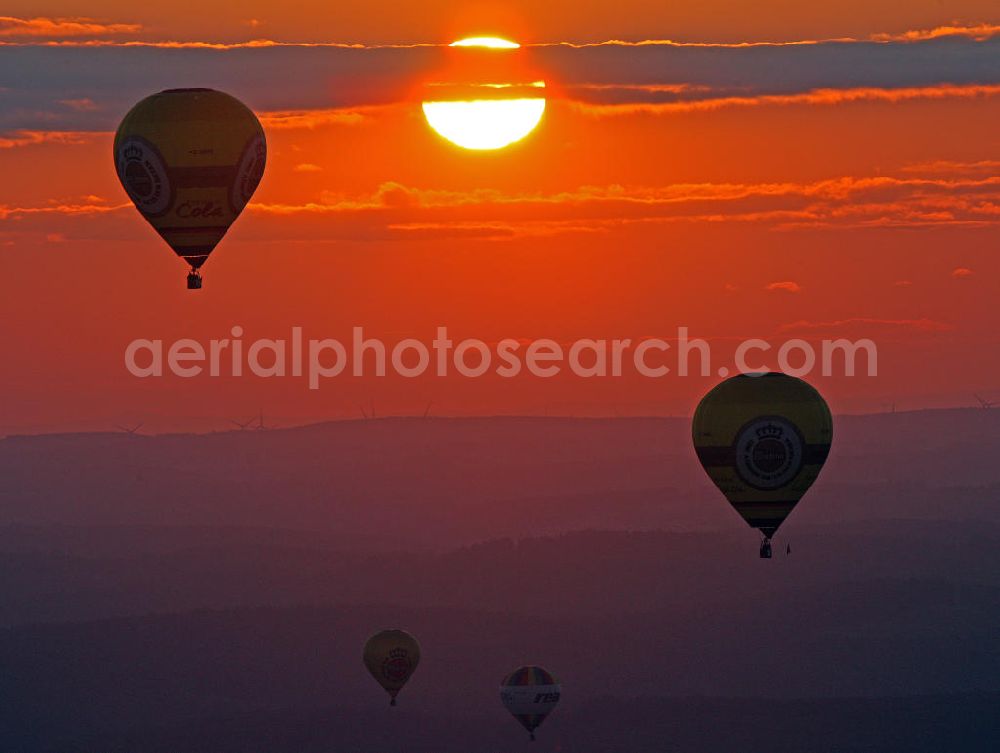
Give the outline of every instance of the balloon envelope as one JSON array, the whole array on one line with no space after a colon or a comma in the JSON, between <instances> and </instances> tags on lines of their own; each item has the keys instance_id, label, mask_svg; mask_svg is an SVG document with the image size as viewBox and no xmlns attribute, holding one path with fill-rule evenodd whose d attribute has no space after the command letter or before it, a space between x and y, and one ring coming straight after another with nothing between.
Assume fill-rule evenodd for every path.
<instances>
[{"instance_id":1,"label":"balloon envelope","mask_svg":"<svg viewBox=\"0 0 1000 753\"><path fill-rule=\"evenodd\" d=\"M561 685L549 672L538 666L529 665L518 668L503 680L500 690L501 701L505 707L528 731L534 740L534 732L557 705L561 695Z\"/></svg>"},{"instance_id":2,"label":"balloon envelope","mask_svg":"<svg viewBox=\"0 0 1000 753\"><path fill-rule=\"evenodd\" d=\"M826 402L814 388L800 379L779 372L759 375L738 375L719 384L704 397L695 413L692 432L696 452L708 475L746 522L769 538L773 535L817 477L828 455L832 439L832 418Z\"/></svg>"},{"instance_id":3,"label":"balloon envelope","mask_svg":"<svg viewBox=\"0 0 1000 753\"><path fill-rule=\"evenodd\" d=\"M263 130L254 113L233 96L209 89L172 89L150 96L135 105L119 125L114 142L114 158L119 179L138 210L174 251L196 270L203 264L248 202L262 178L266 157L266 143Z\"/></svg>"},{"instance_id":4,"label":"balloon envelope","mask_svg":"<svg viewBox=\"0 0 1000 753\"><path fill-rule=\"evenodd\" d=\"M364 647L363 658L365 665L374 678L389 694L392 705L395 705L395 698L417 668L420 658L420 648L415 638L403 630L391 629L382 631L370 637Z\"/></svg>"}]
</instances>

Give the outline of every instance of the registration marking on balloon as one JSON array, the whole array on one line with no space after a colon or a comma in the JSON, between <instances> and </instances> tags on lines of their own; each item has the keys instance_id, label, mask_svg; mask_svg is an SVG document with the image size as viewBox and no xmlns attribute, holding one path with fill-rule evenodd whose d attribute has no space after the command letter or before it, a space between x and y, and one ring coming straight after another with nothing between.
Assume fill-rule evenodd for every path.
<instances>
[{"instance_id":1,"label":"registration marking on balloon","mask_svg":"<svg viewBox=\"0 0 1000 753\"><path fill-rule=\"evenodd\" d=\"M544 715L550 713L557 705L561 696L561 684L548 685L506 686L501 689L501 700L510 713L517 715Z\"/></svg>"},{"instance_id":2,"label":"registration marking on balloon","mask_svg":"<svg viewBox=\"0 0 1000 753\"><path fill-rule=\"evenodd\" d=\"M737 472L744 482L755 489L772 490L786 486L797 476L803 465L805 444L798 428L785 418L774 416L756 418L741 429L735 443Z\"/></svg>"}]
</instances>

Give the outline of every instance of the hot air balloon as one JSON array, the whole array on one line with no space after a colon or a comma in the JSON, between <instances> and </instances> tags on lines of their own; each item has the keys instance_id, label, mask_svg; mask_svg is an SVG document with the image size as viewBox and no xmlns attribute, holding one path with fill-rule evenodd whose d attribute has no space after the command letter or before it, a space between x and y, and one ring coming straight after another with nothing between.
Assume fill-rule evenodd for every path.
<instances>
[{"instance_id":1,"label":"hot air balloon","mask_svg":"<svg viewBox=\"0 0 1000 753\"><path fill-rule=\"evenodd\" d=\"M420 648L415 638L406 632L398 629L391 629L382 631L370 637L364 646L363 659L365 665L374 678L389 693L391 706L396 706L396 696L410 678L417 667L420 659Z\"/></svg>"},{"instance_id":2,"label":"hot air balloon","mask_svg":"<svg viewBox=\"0 0 1000 753\"><path fill-rule=\"evenodd\" d=\"M695 449L699 459L711 479L750 526L759 530L763 536L760 552L762 558L771 558L771 538L816 479L828 455L832 439L832 417L826 402L814 388L800 379L781 373L740 374L719 384L702 399L695 413L692 430Z\"/></svg>"},{"instance_id":3,"label":"hot air balloon","mask_svg":"<svg viewBox=\"0 0 1000 753\"><path fill-rule=\"evenodd\" d=\"M501 699L505 707L525 728L529 733L531 741L535 740L535 731L558 704L561 694L561 687L557 680L547 671L541 667L529 665L518 668L504 679L500 689Z\"/></svg>"},{"instance_id":4,"label":"hot air balloon","mask_svg":"<svg viewBox=\"0 0 1000 753\"><path fill-rule=\"evenodd\" d=\"M262 179L266 158L266 141L262 127L253 112L233 96L209 89L172 89L147 97L133 107L120 124L114 142L114 158L119 179L138 210L179 256L189 263L188 289L200 289L202 282L199 270L246 205Z\"/></svg>"}]
</instances>

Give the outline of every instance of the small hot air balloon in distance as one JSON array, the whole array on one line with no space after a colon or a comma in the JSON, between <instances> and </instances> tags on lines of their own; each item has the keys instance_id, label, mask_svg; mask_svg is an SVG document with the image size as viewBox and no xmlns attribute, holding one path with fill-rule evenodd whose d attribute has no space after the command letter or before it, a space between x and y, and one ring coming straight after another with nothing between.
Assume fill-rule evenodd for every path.
<instances>
[{"instance_id":1,"label":"small hot air balloon in distance","mask_svg":"<svg viewBox=\"0 0 1000 753\"><path fill-rule=\"evenodd\" d=\"M535 731L555 708L561 697L561 685L549 672L538 666L529 665L518 668L503 680L500 690L501 701L505 707L529 733L530 740L535 741Z\"/></svg>"},{"instance_id":2,"label":"small hot air balloon in distance","mask_svg":"<svg viewBox=\"0 0 1000 753\"><path fill-rule=\"evenodd\" d=\"M189 263L188 289L201 289L200 269L247 204L262 179L266 158L265 134L255 114L236 98L216 90L203 89L171 89L149 96L134 106L120 123L114 142L114 157L118 177L137 209L176 253Z\"/></svg>"},{"instance_id":3,"label":"small hot air balloon in distance","mask_svg":"<svg viewBox=\"0 0 1000 753\"><path fill-rule=\"evenodd\" d=\"M815 480L828 456L832 440L832 418L828 406L818 391L803 380L781 373L774 372L761 374L741 374L719 384L702 399L695 412L692 431L695 450L708 475L740 515L763 535L760 551L761 558L771 558L771 538Z\"/></svg>"},{"instance_id":4,"label":"small hot air balloon in distance","mask_svg":"<svg viewBox=\"0 0 1000 753\"><path fill-rule=\"evenodd\" d=\"M390 706L396 706L396 697L417 668L420 658L420 647L415 638L403 630L389 629L377 633L369 638L364 647L363 658L364 664L375 679L386 691L390 697Z\"/></svg>"}]
</instances>

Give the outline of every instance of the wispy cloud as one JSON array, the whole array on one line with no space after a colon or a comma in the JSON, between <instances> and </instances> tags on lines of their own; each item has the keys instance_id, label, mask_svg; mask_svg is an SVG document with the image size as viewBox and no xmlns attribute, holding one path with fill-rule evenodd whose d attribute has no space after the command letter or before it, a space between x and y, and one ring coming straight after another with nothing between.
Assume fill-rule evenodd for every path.
<instances>
[{"instance_id":1,"label":"wispy cloud","mask_svg":"<svg viewBox=\"0 0 1000 753\"><path fill-rule=\"evenodd\" d=\"M22 18L7 16L0 16L0 38L32 38L47 39L91 37L100 37L112 35L136 34L144 28L140 24L128 23L104 23L90 18L54 18L46 17Z\"/></svg>"},{"instance_id":2,"label":"wispy cloud","mask_svg":"<svg viewBox=\"0 0 1000 753\"><path fill-rule=\"evenodd\" d=\"M232 50L277 47L300 48L383 49L443 48L451 46L449 41L374 44L343 41L319 41L307 42L261 38L235 42L217 42L209 40L137 39L107 39L108 36L134 35L148 32L140 23L108 23L88 18L24 18L0 16L0 38L15 39L8 44L38 44L54 46L129 47L144 47L170 49L199 49ZM791 40L751 40L728 42L664 39L645 39L633 40L613 39L591 42L553 41L524 44L528 48L543 48L560 47L580 50L605 47L668 47L682 49L743 49L879 43L884 44L909 44L951 37L963 38L978 42L987 41L1000 34L1000 25L988 23L956 24L897 32L882 32L863 37L837 37ZM254 30L261 24L253 18L243 23ZM16 38L36 38L28 42L18 42Z\"/></svg>"},{"instance_id":3,"label":"wispy cloud","mask_svg":"<svg viewBox=\"0 0 1000 753\"><path fill-rule=\"evenodd\" d=\"M90 143L96 138L104 134L96 132L62 131L46 131L20 130L4 134L0 132L0 149L8 149L46 144L80 145Z\"/></svg>"},{"instance_id":4,"label":"wispy cloud","mask_svg":"<svg viewBox=\"0 0 1000 753\"><path fill-rule=\"evenodd\" d=\"M309 110L274 111L259 113L258 117L264 127L270 129L313 129L325 126L336 125L357 125L363 123L381 108L377 106L365 107L332 108Z\"/></svg>"},{"instance_id":5,"label":"wispy cloud","mask_svg":"<svg viewBox=\"0 0 1000 753\"><path fill-rule=\"evenodd\" d=\"M802 287L795 281L776 281L765 286L765 290L769 292L782 292L794 294L798 294L802 291Z\"/></svg>"},{"instance_id":6,"label":"wispy cloud","mask_svg":"<svg viewBox=\"0 0 1000 753\"><path fill-rule=\"evenodd\" d=\"M559 46L575 49L584 49L606 47L657 47L741 49L757 47L774 47L807 46L836 42L855 42L860 41L852 38L838 38L833 39L798 40L786 41L750 41L730 42L684 41L669 39L656 39L630 40L612 39L595 42L573 42L569 41L555 42L544 42L526 46L543 47Z\"/></svg>"},{"instance_id":7,"label":"wispy cloud","mask_svg":"<svg viewBox=\"0 0 1000 753\"><path fill-rule=\"evenodd\" d=\"M803 105L834 105L859 102L877 102L896 103L915 100L964 99L993 97L1000 94L1000 84L962 85L940 84L931 86L892 88L864 87L840 89L819 89L793 94L765 94L746 96L707 97L700 99L669 102L632 102L620 104L596 104L576 101L573 106L585 114L596 116L615 116L641 114L660 115L713 111L728 108Z\"/></svg>"},{"instance_id":8,"label":"wispy cloud","mask_svg":"<svg viewBox=\"0 0 1000 753\"><path fill-rule=\"evenodd\" d=\"M875 33L865 37L839 37L793 40L753 40L733 42L687 41L668 39L648 39L631 41L616 39L594 42L577 43L573 42L541 43L528 46L563 46L578 49L597 47L656 47L741 49L763 47L811 46L829 44L855 44L875 42L884 43L912 43L948 37L962 37L978 41L985 41L1000 34L1000 25L984 23L966 25L957 24L898 32Z\"/></svg>"},{"instance_id":9,"label":"wispy cloud","mask_svg":"<svg viewBox=\"0 0 1000 753\"><path fill-rule=\"evenodd\" d=\"M331 195L326 205L335 208L344 206L348 208L385 206L434 207L479 204L550 204L617 203L641 206L670 205L694 202L712 202L735 201L750 198L777 198L802 197L813 200L846 202L853 199L896 200L908 194L928 200L935 193L950 199L962 194L1000 194L1000 177L980 179L954 180L878 176L874 177L842 177L805 183L791 182L756 183L677 183L664 186L625 186L618 184L602 186L582 186L572 191L549 193L508 193L495 189L477 189L469 191L457 191L422 189L391 182L383 183L376 193L360 201L354 199L343 202Z\"/></svg>"},{"instance_id":10,"label":"wispy cloud","mask_svg":"<svg viewBox=\"0 0 1000 753\"><path fill-rule=\"evenodd\" d=\"M81 98L79 99L68 99L60 100L59 103L68 107L73 110L80 112L94 112L100 109L99 105L89 98Z\"/></svg>"},{"instance_id":11,"label":"wispy cloud","mask_svg":"<svg viewBox=\"0 0 1000 753\"><path fill-rule=\"evenodd\" d=\"M21 206L0 204L0 220L19 219L34 216L56 215L69 216L75 216L105 214L117 212L132 206L128 203L112 205L101 203L58 203L40 206Z\"/></svg>"},{"instance_id":12,"label":"wispy cloud","mask_svg":"<svg viewBox=\"0 0 1000 753\"><path fill-rule=\"evenodd\" d=\"M87 17L30 17L0 16L0 38L14 38L35 39L41 43L75 45L110 46L149 46L169 48L214 49L240 49L262 47L336 47L362 49L429 47L446 47L450 42L444 40L409 43L379 44L363 44L346 41L301 42L263 38L225 43L208 40L151 39L153 32L137 22L115 22ZM862 37L836 37L789 40L748 40L729 42L706 40L645 39L634 40L612 39L594 42L554 41L527 44L526 47L566 47L576 49L599 47L658 47L740 49L762 47L812 46L830 44L885 43L913 43L949 37L961 37L976 41L984 41L1000 34L1000 25L984 22L955 23L928 28L875 33ZM241 21L248 29L258 30L263 26L259 19L249 18ZM142 35L144 39L111 40L107 36Z\"/></svg>"},{"instance_id":13,"label":"wispy cloud","mask_svg":"<svg viewBox=\"0 0 1000 753\"><path fill-rule=\"evenodd\" d=\"M434 48L448 48L448 43L410 43L368 44L344 42L293 42L264 39L257 39L238 42L187 41L169 40L121 40L101 38L102 39L41 39L29 41L0 41L0 46L88 47L97 48L115 47L120 48L142 48L176 50L214 50L219 51L273 48L306 49L380 50ZM109 25L105 28L112 29L123 25ZM47 37L51 35L39 34L38 37ZM108 33L128 33L126 32L104 32Z\"/></svg>"},{"instance_id":14,"label":"wispy cloud","mask_svg":"<svg viewBox=\"0 0 1000 753\"><path fill-rule=\"evenodd\" d=\"M935 160L907 165L902 168L903 172L936 175L995 175L1000 174L1000 160L980 160L968 162L945 160Z\"/></svg>"},{"instance_id":15,"label":"wispy cloud","mask_svg":"<svg viewBox=\"0 0 1000 753\"><path fill-rule=\"evenodd\" d=\"M979 41L984 41L1000 34L1000 25L985 23L969 25L946 25L923 30L912 30L899 33L878 33L871 35L870 40L884 42L917 42L949 37L964 37Z\"/></svg>"},{"instance_id":16,"label":"wispy cloud","mask_svg":"<svg viewBox=\"0 0 1000 753\"><path fill-rule=\"evenodd\" d=\"M323 193L317 200L304 202L254 201L247 212L265 225L268 238L319 239L346 228L380 238L396 238L411 234L446 236L449 228L460 236L502 238L575 233L610 233L627 226L662 224L736 224L757 226L764 232L872 229L878 231L1000 227L1000 177L965 179L877 177L847 177L803 183L705 183L658 186L582 186L569 191L513 193L495 189L455 191L421 188L388 181L368 194ZM87 197L76 200L58 200L35 206L0 206L0 220L17 219L20 231L74 233L73 228L55 227L51 218L35 224L25 222L32 217L62 216L68 221L77 216L115 212L129 206L121 196L115 204ZM797 292L794 281L777 279L771 291ZM323 164L303 163L310 172Z\"/></svg>"},{"instance_id":17,"label":"wispy cloud","mask_svg":"<svg viewBox=\"0 0 1000 753\"><path fill-rule=\"evenodd\" d=\"M586 186L566 192L513 194L495 190L449 191L416 188L389 182L370 195L352 196L325 194L320 200L301 204L251 203L250 212L274 218L320 216L353 217L401 230L492 228L514 234L570 232L609 232L624 225L658 223L737 223L758 225L764 230L829 229L905 229L1000 226L1000 178L957 180L882 177L849 177L806 183L775 183L745 184L729 183L679 184L660 187ZM778 285L773 289L793 292L790 286Z\"/></svg>"},{"instance_id":18,"label":"wispy cloud","mask_svg":"<svg viewBox=\"0 0 1000 753\"><path fill-rule=\"evenodd\" d=\"M186 80L209 81L218 89L235 92L257 111L266 111L275 128L311 119L318 123L327 107L334 118L365 116L364 107L412 102L423 86L452 65L454 51L438 43L371 45L346 42L290 43L264 38L235 43L150 39L150 29L134 35L44 37L27 35L0 37L0 86L8 89L0 106L0 129L44 130L59 125L64 130L112 130L119 115L148 93ZM558 44L527 49L532 69L548 82L549 98L572 101L590 114L670 113L803 104L831 104L858 101L896 102L995 96L1000 77L996 53L1000 37L977 42L989 29L970 26L971 31L944 45L937 40L944 31L905 33L906 42L877 41L794 43L751 42L720 46L654 41L572 46ZM73 108L67 102L89 102L99 109ZM113 31L130 25L108 23L98 28ZM70 80L62 73L68 64L76 73Z\"/></svg>"}]
</instances>

